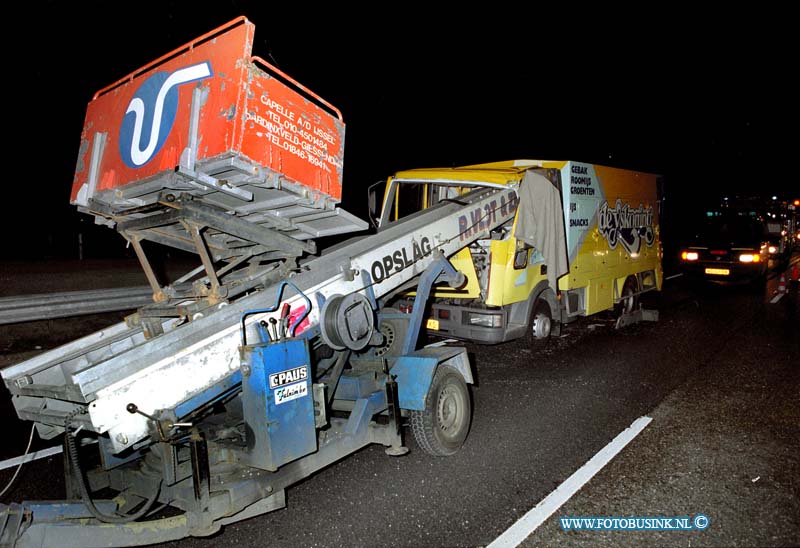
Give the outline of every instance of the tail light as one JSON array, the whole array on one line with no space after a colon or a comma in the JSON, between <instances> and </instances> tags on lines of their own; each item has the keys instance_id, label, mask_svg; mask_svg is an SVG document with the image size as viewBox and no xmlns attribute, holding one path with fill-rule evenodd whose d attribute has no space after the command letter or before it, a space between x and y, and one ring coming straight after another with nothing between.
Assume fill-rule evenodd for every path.
<instances>
[{"instance_id":1,"label":"tail light","mask_svg":"<svg viewBox=\"0 0 800 548\"><path fill-rule=\"evenodd\" d=\"M699 256L698 252L692 251L683 251L681 254L681 259L685 261L694 261L698 260Z\"/></svg>"}]
</instances>

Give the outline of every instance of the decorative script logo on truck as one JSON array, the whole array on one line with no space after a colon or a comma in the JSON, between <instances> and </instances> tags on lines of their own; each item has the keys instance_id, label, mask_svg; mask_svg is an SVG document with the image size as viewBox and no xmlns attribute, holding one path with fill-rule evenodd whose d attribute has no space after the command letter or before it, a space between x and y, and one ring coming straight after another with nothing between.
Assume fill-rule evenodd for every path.
<instances>
[{"instance_id":1,"label":"decorative script logo on truck","mask_svg":"<svg viewBox=\"0 0 800 548\"><path fill-rule=\"evenodd\" d=\"M120 128L119 148L122 160L128 167L137 168L149 162L162 147L172 128L178 108L178 86L210 77L212 73L210 63L206 61L198 64L179 69L171 73L161 72L152 75L143 83L135 93L129 104Z\"/></svg>"},{"instance_id":2,"label":"decorative script logo on truck","mask_svg":"<svg viewBox=\"0 0 800 548\"><path fill-rule=\"evenodd\" d=\"M614 208L610 208L608 202L604 202L599 208L598 217L598 229L600 233L608 242L610 248L614 250L619 242L629 254L639 253L643 239L649 248L655 241L654 224L654 213L652 205L647 207L641 205L635 209L631 208L629 204L624 204L618 198Z\"/></svg>"}]
</instances>

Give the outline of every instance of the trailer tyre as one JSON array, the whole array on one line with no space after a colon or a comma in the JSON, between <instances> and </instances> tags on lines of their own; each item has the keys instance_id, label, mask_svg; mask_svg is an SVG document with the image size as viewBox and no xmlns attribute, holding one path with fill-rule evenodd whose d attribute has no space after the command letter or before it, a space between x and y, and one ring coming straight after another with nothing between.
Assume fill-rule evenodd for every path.
<instances>
[{"instance_id":1,"label":"trailer tyre","mask_svg":"<svg viewBox=\"0 0 800 548\"><path fill-rule=\"evenodd\" d=\"M469 390L460 372L450 366L441 365L435 374L427 395L425 409L421 411L410 411L411 426L415 439L420 448L434 456L450 456L458 451L466 439L471 424L471 404Z\"/></svg>"}]
</instances>

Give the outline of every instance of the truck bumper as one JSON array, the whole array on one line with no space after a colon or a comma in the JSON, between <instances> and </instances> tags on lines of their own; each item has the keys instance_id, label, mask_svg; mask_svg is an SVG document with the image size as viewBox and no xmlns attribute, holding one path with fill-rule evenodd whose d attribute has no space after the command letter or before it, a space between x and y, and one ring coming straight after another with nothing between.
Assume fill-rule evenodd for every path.
<instances>
[{"instance_id":1,"label":"truck bumper","mask_svg":"<svg viewBox=\"0 0 800 548\"><path fill-rule=\"evenodd\" d=\"M442 304L433 304L427 319L427 333L431 335L454 338L484 344L496 344L508 341L518 337L524 330L526 326L508 326L508 314L505 308L490 309L459 306L453 306Z\"/></svg>"}]
</instances>

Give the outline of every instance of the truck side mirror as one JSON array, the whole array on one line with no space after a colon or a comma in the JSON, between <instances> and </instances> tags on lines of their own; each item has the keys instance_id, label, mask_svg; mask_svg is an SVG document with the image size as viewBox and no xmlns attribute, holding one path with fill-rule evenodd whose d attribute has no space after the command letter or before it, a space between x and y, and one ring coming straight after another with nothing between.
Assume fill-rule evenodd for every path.
<instances>
[{"instance_id":1,"label":"truck side mirror","mask_svg":"<svg viewBox=\"0 0 800 548\"><path fill-rule=\"evenodd\" d=\"M368 214L369 220L373 227L378 228L380 216L380 209L378 194L378 189L383 187L385 180L381 180L369 186L367 191L368 195L367 197L368 201Z\"/></svg>"}]
</instances>

